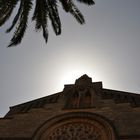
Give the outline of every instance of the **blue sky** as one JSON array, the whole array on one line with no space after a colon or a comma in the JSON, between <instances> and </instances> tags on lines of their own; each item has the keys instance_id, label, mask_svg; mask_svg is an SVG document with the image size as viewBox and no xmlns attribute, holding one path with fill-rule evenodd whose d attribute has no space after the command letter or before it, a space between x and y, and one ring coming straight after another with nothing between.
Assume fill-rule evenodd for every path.
<instances>
[{"instance_id":1,"label":"blue sky","mask_svg":"<svg viewBox=\"0 0 140 140\"><path fill-rule=\"evenodd\" d=\"M62 91L65 84L71 84L83 74L87 74L95 81L102 81L104 88L112 89L131 92L140 93L140 80L139 76L140 70L140 17L140 0L95 0L96 4L94 6L90 7L77 3L79 8L85 17L87 23L81 27L72 16L66 13L60 8L59 8L62 25L62 35L58 36L55 36L50 25L49 28L49 39L47 45L42 37L42 32L36 33L35 34L34 23L30 21L29 26L21 44L16 47L9 48L5 47L9 44L12 34L6 34L5 31L9 26L12 20L12 17L0 30L0 116L2 116L9 110L9 106L11 106L54 93Z\"/></svg>"}]
</instances>

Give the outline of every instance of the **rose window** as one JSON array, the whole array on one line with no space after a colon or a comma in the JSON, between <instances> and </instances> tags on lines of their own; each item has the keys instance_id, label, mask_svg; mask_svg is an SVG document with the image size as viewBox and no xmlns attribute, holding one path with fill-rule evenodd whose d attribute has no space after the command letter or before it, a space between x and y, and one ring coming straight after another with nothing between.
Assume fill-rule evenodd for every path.
<instances>
[{"instance_id":1,"label":"rose window","mask_svg":"<svg viewBox=\"0 0 140 140\"><path fill-rule=\"evenodd\" d=\"M46 139L49 140L101 140L101 138L100 131L91 124L79 123L73 123L75 124L70 123L68 124L66 124L54 129L52 132L50 132Z\"/></svg>"}]
</instances>

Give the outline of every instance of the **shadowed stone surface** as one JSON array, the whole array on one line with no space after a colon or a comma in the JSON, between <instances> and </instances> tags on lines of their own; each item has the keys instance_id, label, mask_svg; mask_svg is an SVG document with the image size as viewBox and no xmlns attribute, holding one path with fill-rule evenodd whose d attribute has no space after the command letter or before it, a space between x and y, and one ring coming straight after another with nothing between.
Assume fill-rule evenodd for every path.
<instances>
[{"instance_id":1,"label":"shadowed stone surface","mask_svg":"<svg viewBox=\"0 0 140 140\"><path fill-rule=\"evenodd\" d=\"M0 119L0 140L57 140L140 140L140 95L132 93L114 90L106 89L102 88L102 82L92 82L92 79L86 75L84 75L77 79L74 85L66 85L63 91L55 94L31 101L11 107L9 112L7 113L5 117Z\"/></svg>"}]
</instances>

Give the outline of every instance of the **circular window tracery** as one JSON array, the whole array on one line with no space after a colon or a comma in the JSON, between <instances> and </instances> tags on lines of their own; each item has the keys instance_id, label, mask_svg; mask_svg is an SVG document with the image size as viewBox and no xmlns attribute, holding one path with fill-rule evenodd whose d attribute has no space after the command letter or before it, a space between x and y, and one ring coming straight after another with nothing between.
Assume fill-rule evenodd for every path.
<instances>
[{"instance_id":1,"label":"circular window tracery","mask_svg":"<svg viewBox=\"0 0 140 140\"><path fill-rule=\"evenodd\" d=\"M116 140L116 135L115 137L114 129L107 120L100 116L95 114L82 112L75 112L73 113L69 113L54 117L43 124L36 132L36 134L33 140Z\"/></svg>"},{"instance_id":2,"label":"circular window tracery","mask_svg":"<svg viewBox=\"0 0 140 140\"><path fill-rule=\"evenodd\" d=\"M46 139L51 140L101 140L101 136L100 131L99 129L94 127L94 126L90 124L86 124L82 122L81 123L75 122L77 123L72 123L66 124L54 129L46 138Z\"/></svg>"}]
</instances>

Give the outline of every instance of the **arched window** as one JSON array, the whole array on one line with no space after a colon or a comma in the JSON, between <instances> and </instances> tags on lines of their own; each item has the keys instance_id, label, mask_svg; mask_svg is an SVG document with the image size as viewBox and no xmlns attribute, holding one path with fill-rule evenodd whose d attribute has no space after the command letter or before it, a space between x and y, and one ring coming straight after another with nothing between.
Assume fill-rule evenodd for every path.
<instances>
[{"instance_id":1,"label":"arched window","mask_svg":"<svg viewBox=\"0 0 140 140\"><path fill-rule=\"evenodd\" d=\"M41 126L39 128L36 132L33 138L33 140L117 140L115 130L114 132L114 128L107 119L99 115L87 112L75 112L71 113L68 113L57 116L47 121Z\"/></svg>"}]
</instances>

